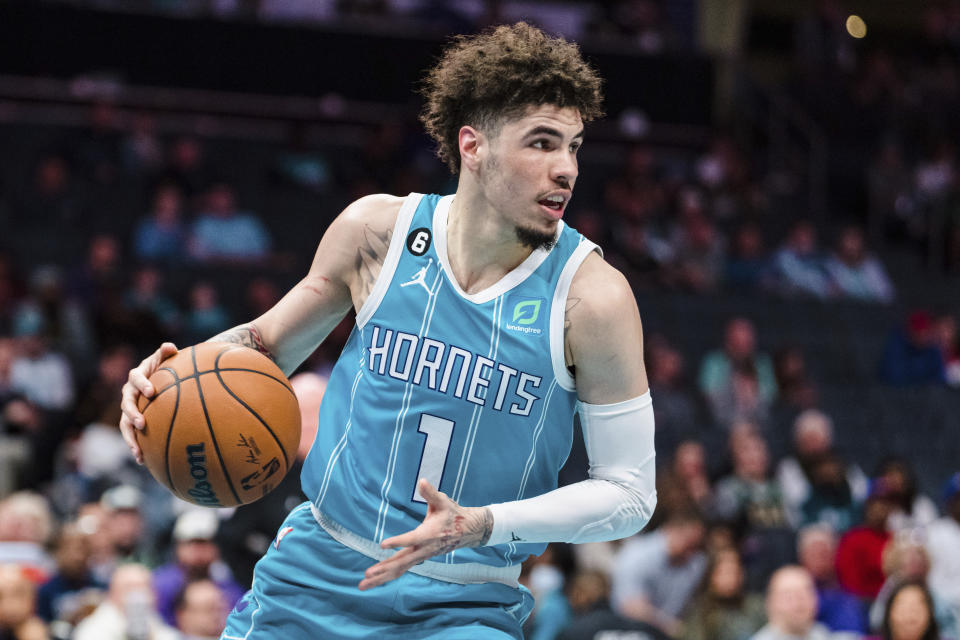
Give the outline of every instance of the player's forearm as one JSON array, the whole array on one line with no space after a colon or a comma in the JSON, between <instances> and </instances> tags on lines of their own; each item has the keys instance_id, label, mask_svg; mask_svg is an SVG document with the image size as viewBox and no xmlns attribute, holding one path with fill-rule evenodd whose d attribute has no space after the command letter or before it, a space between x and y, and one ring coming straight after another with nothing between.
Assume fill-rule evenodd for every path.
<instances>
[{"instance_id":1,"label":"player's forearm","mask_svg":"<svg viewBox=\"0 0 960 640\"><path fill-rule=\"evenodd\" d=\"M253 349L265 355L273 360L277 360L269 347L265 344L260 330L255 324L251 322L234 327L208 339L208 342L222 342L239 344Z\"/></svg>"},{"instance_id":2,"label":"player's forearm","mask_svg":"<svg viewBox=\"0 0 960 640\"><path fill-rule=\"evenodd\" d=\"M581 422L590 463L590 479L524 500L490 505L494 523L488 545L514 542L586 542L611 540L633 535L651 519L656 504L654 430L653 412L649 392L629 401L607 405L581 405Z\"/></svg>"},{"instance_id":3,"label":"player's forearm","mask_svg":"<svg viewBox=\"0 0 960 640\"><path fill-rule=\"evenodd\" d=\"M493 545L514 542L561 542L578 543L614 540L630 536L639 531L651 519L656 503L656 490L644 495L626 486L606 480L588 479L530 499L490 505L494 523L487 544Z\"/></svg>"}]
</instances>

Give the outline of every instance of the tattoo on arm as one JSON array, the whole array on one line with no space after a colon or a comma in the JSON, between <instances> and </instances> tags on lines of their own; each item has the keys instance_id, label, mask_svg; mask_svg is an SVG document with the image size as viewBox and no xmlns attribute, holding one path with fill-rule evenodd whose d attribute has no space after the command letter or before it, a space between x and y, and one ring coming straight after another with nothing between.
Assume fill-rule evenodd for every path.
<instances>
[{"instance_id":1,"label":"tattoo on arm","mask_svg":"<svg viewBox=\"0 0 960 640\"><path fill-rule=\"evenodd\" d=\"M572 310L581 302L581 298L568 298L565 309L564 330L564 339L572 324L570 315Z\"/></svg>"},{"instance_id":2,"label":"tattoo on arm","mask_svg":"<svg viewBox=\"0 0 960 640\"><path fill-rule=\"evenodd\" d=\"M493 527L493 515L488 507L470 509L465 512L451 513L448 518L440 540L441 547L436 555L444 554L459 548L483 546L489 541Z\"/></svg>"},{"instance_id":3,"label":"tattoo on arm","mask_svg":"<svg viewBox=\"0 0 960 640\"><path fill-rule=\"evenodd\" d=\"M274 356L264 344L259 330L252 322L232 328L207 340L210 342L223 342L239 344L252 348L272 359L275 360Z\"/></svg>"},{"instance_id":4,"label":"tattoo on arm","mask_svg":"<svg viewBox=\"0 0 960 640\"><path fill-rule=\"evenodd\" d=\"M360 278L361 292L361 297L364 301L369 295L379 274L389 248L393 233L392 228L377 232L368 225L364 230L364 241L358 250L356 262L356 269Z\"/></svg>"}]
</instances>

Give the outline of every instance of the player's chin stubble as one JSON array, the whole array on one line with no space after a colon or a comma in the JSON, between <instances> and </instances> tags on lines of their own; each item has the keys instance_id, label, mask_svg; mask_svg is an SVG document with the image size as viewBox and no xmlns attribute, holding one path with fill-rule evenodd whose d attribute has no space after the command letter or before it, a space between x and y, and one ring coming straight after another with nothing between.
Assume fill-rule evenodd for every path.
<instances>
[{"instance_id":1,"label":"player's chin stubble","mask_svg":"<svg viewBox=\"0 0 960 640\"><path fill-rule=\"evenodd\" d=\"M554 232L548 233L525 227L516 226L515 231L517 238L522 245L533 250L542 249L549 251L554 245L556 240Z\"/></svg>"}]
</instances>

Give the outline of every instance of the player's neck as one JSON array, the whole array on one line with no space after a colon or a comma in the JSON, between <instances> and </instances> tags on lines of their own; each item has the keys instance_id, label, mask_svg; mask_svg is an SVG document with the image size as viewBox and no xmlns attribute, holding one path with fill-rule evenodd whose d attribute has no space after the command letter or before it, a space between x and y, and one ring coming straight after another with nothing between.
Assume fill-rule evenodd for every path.
<instances>
[{"instance_id":1,"label":"player's neck","mask_svg":"<svg viewBox=\"0 0 960 640\"><path fill-rule=\"evenodd\" d=\"M479 194L460 188L448 213L447 234L448 258L455 277L465 293L475 293L483 290L495 283L523 262L533 250L519 242L515 228Z\"/></svg>"}]
</instances>

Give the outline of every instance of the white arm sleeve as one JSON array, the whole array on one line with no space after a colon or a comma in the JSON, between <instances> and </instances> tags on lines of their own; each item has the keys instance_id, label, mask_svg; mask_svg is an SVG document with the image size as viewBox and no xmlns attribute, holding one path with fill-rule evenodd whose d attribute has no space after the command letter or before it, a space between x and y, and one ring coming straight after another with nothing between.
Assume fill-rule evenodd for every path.
<instances>
[{"instance_id":1,"label":"white arm sleeve","mask_svg":"<svg viewBox=\"0 0 960 640\"><path fill-rule=\"evenodd\" d=\"M580 404L579 414L589 462L589 479L529 499L489 505L495 520L488 546L518 541L529 542L564 542L579 543L619 539L636 533L651 519L656 503L655 475L654 421L650 391L640 396L620 403L604 405Z\"/></svg>"}]
</instances>

